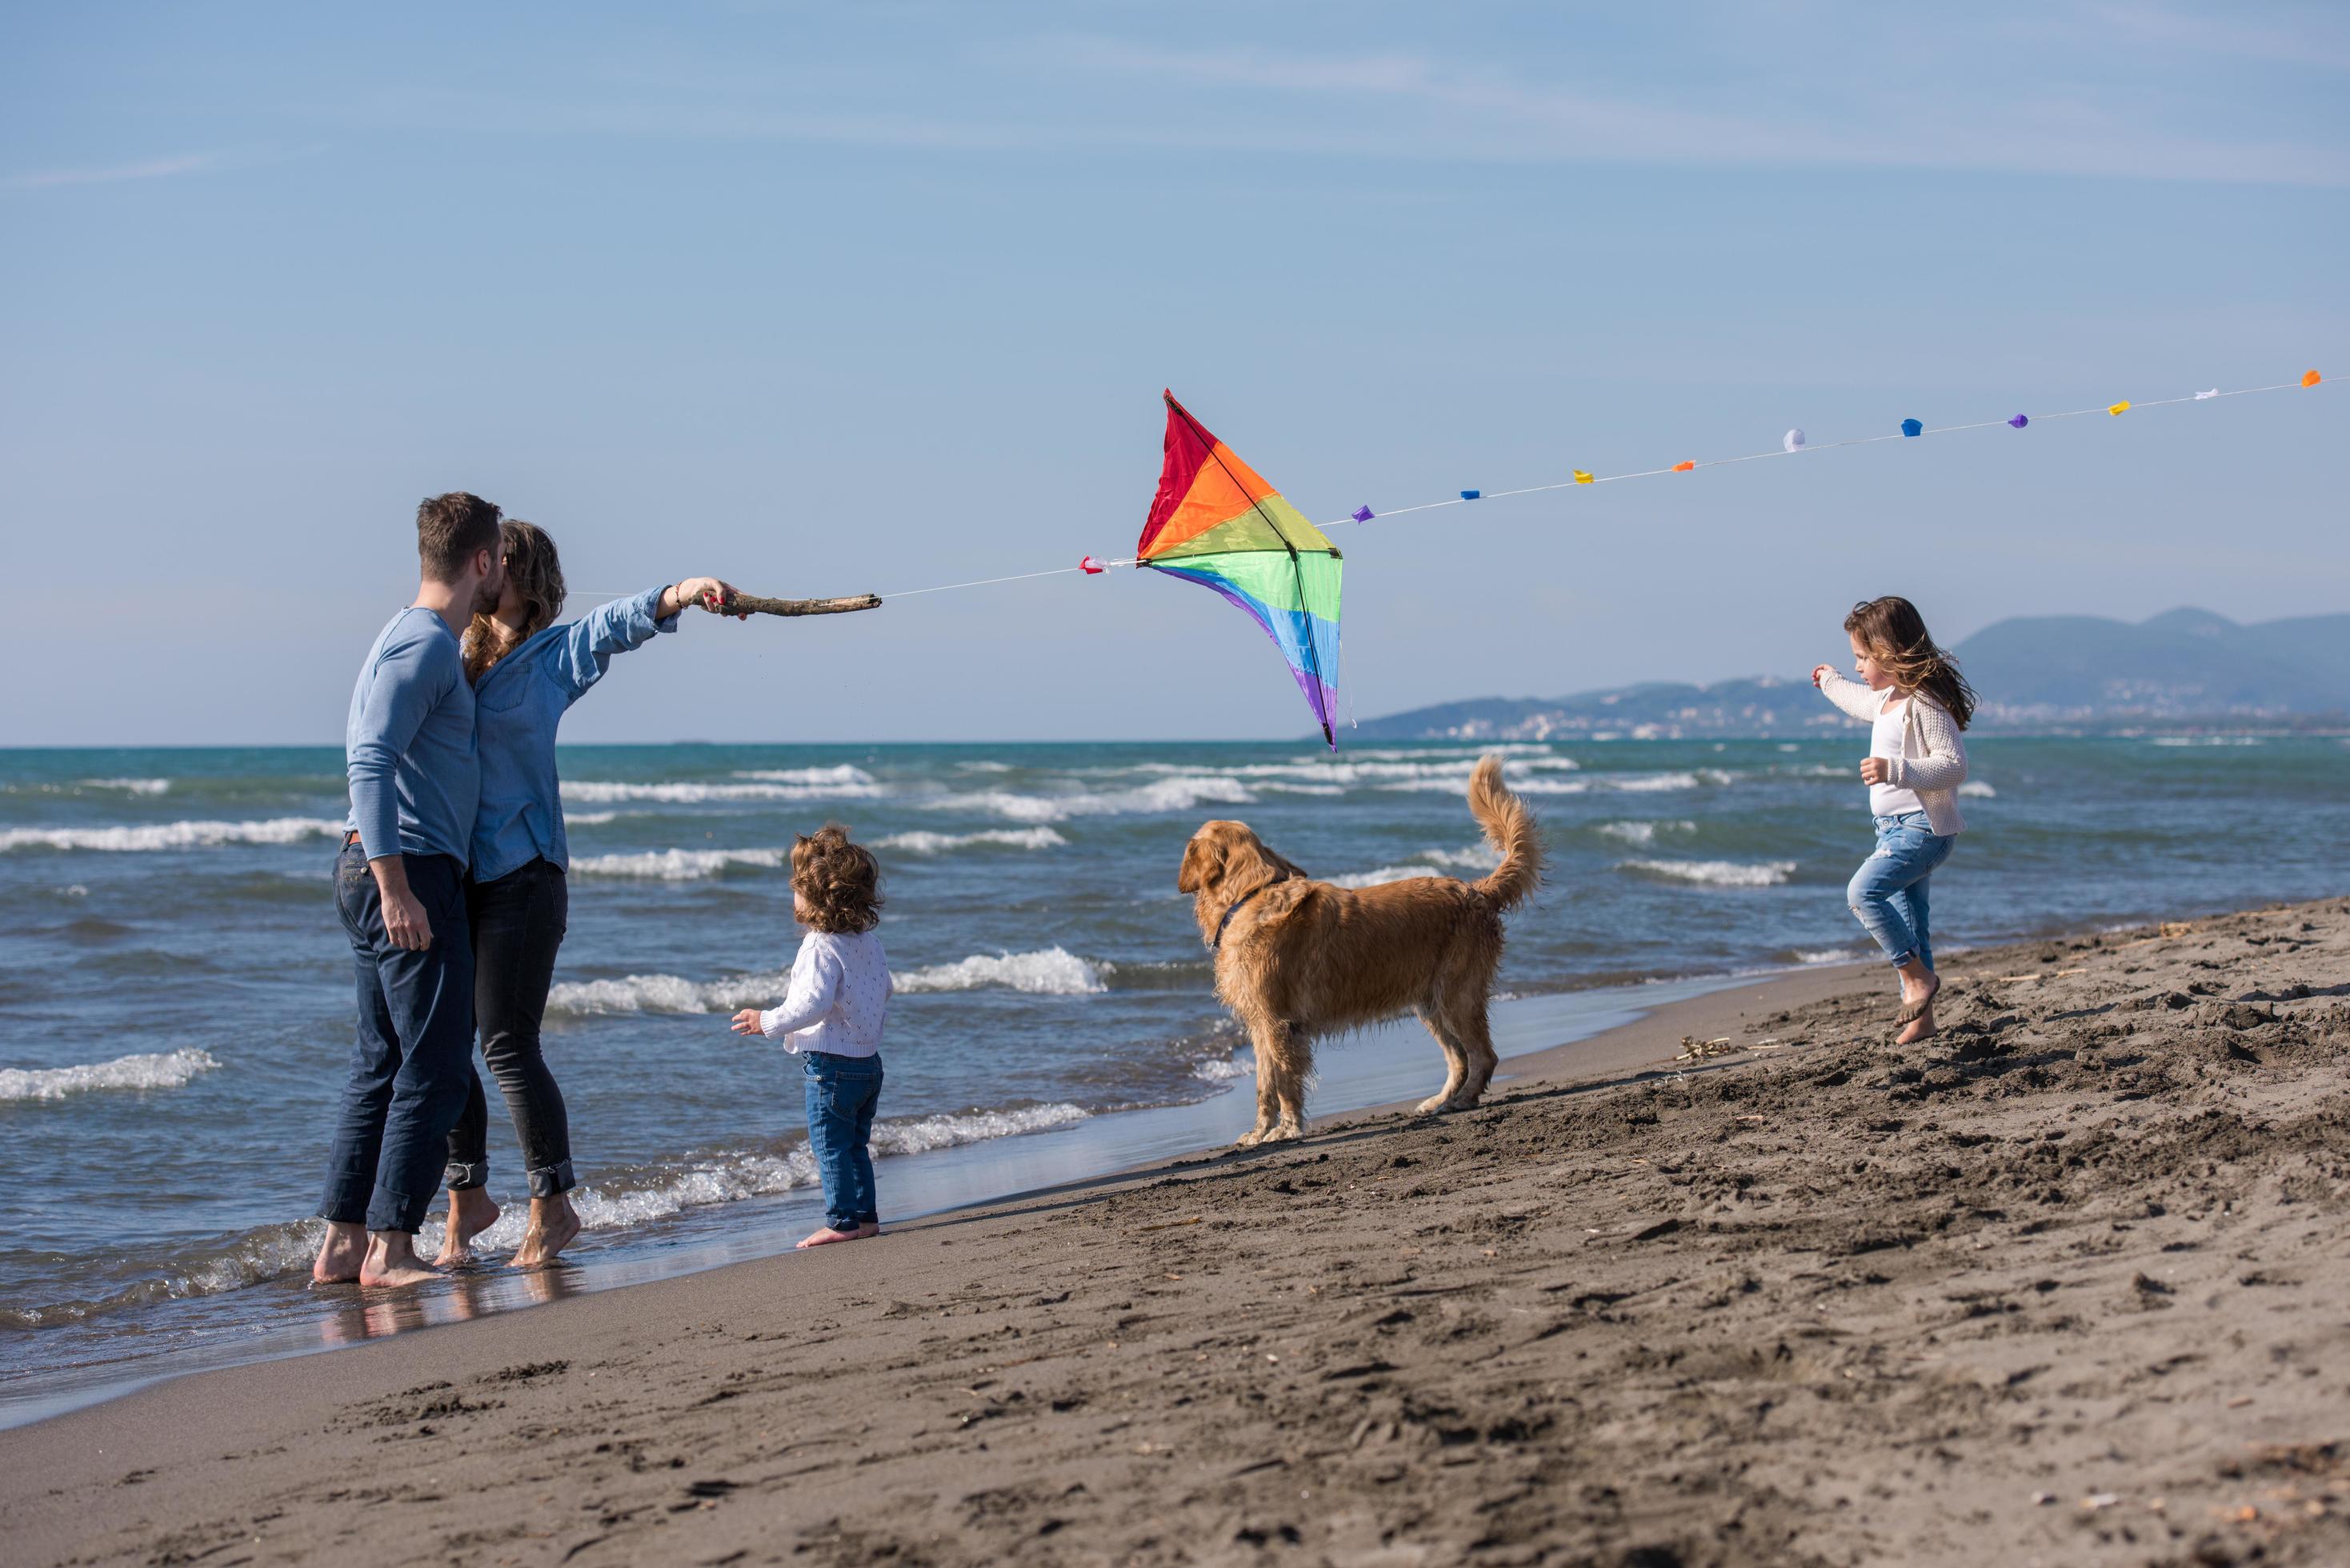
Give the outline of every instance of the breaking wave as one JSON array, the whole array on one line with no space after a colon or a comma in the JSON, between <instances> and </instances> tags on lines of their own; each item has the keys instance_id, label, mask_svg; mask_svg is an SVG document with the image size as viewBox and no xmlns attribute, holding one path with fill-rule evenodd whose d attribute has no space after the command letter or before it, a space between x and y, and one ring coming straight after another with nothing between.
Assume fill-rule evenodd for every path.
<instances>
[{"instance_id":1,"label":"breaking wave","mask_svg":"<svg viewBox=\"0 0 2350 1568\"><path fill-rule=\"evenodd\" d=\"M1716 887L1762 887L1781 885L1789 880L1797 867L1794 861L1742 863L1718 860L1687 861L1650 859L1635 859L1622 862L1619 868L1669 879Z\"/></svg>"},{"instance_id":2,"label":"breaking wave","mask_svg":"<svg viewBox=\"0 0 2350 1568\"><path fill-rule=\"evenodd\" d=\"M731 1012L749 1006L771 1007L783 997L790 981L787 970L698 981L671 974L653 973L555 984L546 1004L550 1014L578 1016L637 1012L702 1014ZM1108 966L1087 961L1057 947L1033 952L974 956L891 975L899 994L916 994L998 989L1048 995L1087 995L1106 992Z\"/></svg>"},{"instance_id":3,"label":"breaking wave","mask_svg":"<svg viewBox=\"0 0 2350 1568\"><path fill-rule=\"evenodd\" d=\"M785 774L856 774L858 779L840 778L832 782L803 782L780 775L739 783L639 783L600 781L567 781L560 786L564 799L588 803L650 802L676 805L717 802L784 801L877 797L889 792L857 768L834 770L785 770Z\"/></svg>"},{"instance_id":4,"label":"breaking wave","mask_svg":"<svg viewBox=\"0 0 2350 1568\"><path fill-rule=\"evenodd\" d=\"M1958 785L1956 792L1959 795L1981 798L1996 797L1996 789L1987 782L1977 780L1968 780Z\"/></svg>"},{"instance_id":5,"label":"breaking wave","mask_svg":"<svg viewBox=\"0 0 2350 1568\"><path fill-rule=\"evenodd\" d=\"M239 844L262 845L290 845L318 836L338 836L346 831L343 821L289 817L257 821L186 821L165 824L85 828L13 828L0 831L0 852L36 847L106 852L154 852Z\"/></svg>"},{"instance_id":6,"label":"breaking wave","mask_svg":"<svg viewBox=\"0 0 2350 1568\"><path fill-rule=\"evenodd\" d=\"M859 788L875 785L878 782L869 773L852 765L841 764L837 766L772 770L738 770L733 775L736 778L813 788L847 786Z\"/></svg>"},{"instance_id":7,"label":"breaking wave","mask_svg":"<svg viewBox=\"0 0 2350 1568\"><path fill-rule=\"evenodd\" d=\"M1442 875L1434 868L1427 866L1406 867L1389 866L1361 873L1335 876L1327 879L1332 885L1348 888L1362 888L1411 879L1424 878Z\"/></svg>"},{"instance_id":8,"label":"breaking wave","mask_svg":"<svg viewBox=\"0 0 2350 1568\"><path fill-rule=\"evenodd\" d=\"M185 1048L168 1053L128 1055L104 1063L43 1069L0 1069L0 1103L56 1100L78 1093L112 1089L153 1089L182 1086L200 1074L219 1067L219 1062L201 1049Z\"/></svg>"},{"instance_id":9,"label":"breaking wave","mask_svg":"<svg viewBox=\"0 0 2350 1568\"><path fill-rule=\"evenodd\" d=\"M779 869L789 866L789 853L787 849L690 850L672 848L667 850L573 857L569 869L576 875L674 881L696 880L720 876L732 867Z\"/></svg>"},{"instance_id":10,"label":"breaking wave","mask_svg":"<svg viewBox=\"0 0 2350 1568\"><path fill-rule=\"evenodd\" d=\"M958 992L983 989L1007 989L1033 994L1071 995L1096 994L1107 991L1104 969L1056 947L1037 951L1001 955L974 955L951 963L926 967L891 977L899 993Z\"/></svg>"},{"instance_id":11,"label":"breaking wave","mask_svg":"<svg viewBox=\"0 0 2350 1568\"><path fill-rule=\"evenodd\" d=\"M1201 803L1250 804L1258 798L1237 779L1215 774L1184 774L1125 790L1040 796L1000 790L948 794L920 802L930 809L989 812L1017 822L1051 823L1086 815L1166 813L1186 810Z\"/></svg>"},{"instance_id":12,"label":"breaking wave","mask_svg":"<svg viewBox=\"0 0 2350 1568\"><path fill-rule=\"evenodd\" d=\"M1596 825L1594 830L1607 836L1641 846L1651 845L1659 833L1695 833L1698 825L1692 820L1681 819L1668 821L1638 820L1610 821Z\"/></svg>"},{"instance_id":13,"label":"breaking wave","mask_svg":"<svg viewBox=\"0 0 2350 1568\"><path fill-rule=\"evenodd\" d=\"M141 796L159 796L169 793L172 786L172 781L166 778L97 778L78 781L80 788L118 791Z\"/></svg>"},{"instance_id":14,"label":"breaking wave","mask_svg":"<svg viewBox=\"0 0 2350 1568\"><path fill-rule=\"evenodd\" d=\"M1023 829L992 829L959 835L917 830L886 836L872 841L871 848L929 856L962 848L996 847L1039 850L1066 846L1068 840L1049 826L1038 826Z\"/></svg>"}]
</instances>

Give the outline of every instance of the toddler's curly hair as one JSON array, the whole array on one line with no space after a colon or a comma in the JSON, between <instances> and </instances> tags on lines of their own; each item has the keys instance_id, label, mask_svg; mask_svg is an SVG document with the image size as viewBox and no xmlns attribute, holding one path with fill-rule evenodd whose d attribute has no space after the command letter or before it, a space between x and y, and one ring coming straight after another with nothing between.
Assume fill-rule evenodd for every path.
<instances>
[{"instance_id":1,"label":"toddler's curly hair","mask_svg":"<svg viewBox=\"0 0 2350 1568\"><path fill-rule=\"evenodd\" d=\"M853 934L871 930L879 922L883 899L879 889L879 870L877 859L868 849L851 841L847 828L837 823L826 825L816 834L796 836L790 854L791 885L809 908L807 922L814 930L836 934Z\"/></svg>"}]
</instances>

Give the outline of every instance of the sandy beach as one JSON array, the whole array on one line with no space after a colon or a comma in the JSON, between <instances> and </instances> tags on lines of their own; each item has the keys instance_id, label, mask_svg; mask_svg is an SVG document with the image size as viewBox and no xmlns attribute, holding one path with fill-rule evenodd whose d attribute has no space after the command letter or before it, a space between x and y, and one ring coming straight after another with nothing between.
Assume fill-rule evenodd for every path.
<instances>
[{"instance_id":1,"label":"sandy beach","mask_svg":"<svg viewBox=\"0 0 2350 1568\"><path fill-rule=\"evenodd\" d=\"M1779 976L1669 1006L1609 1034L1515 1062L1486 1108L1443 1120L1386 1111L1321 1120L1302 1144L1197 1158L899 1227L880 1241L755 1262L310 1356L196 1376L0 1436L0 1510L15 1562L283 1563L360 1552L378 1563L2336 1563L2350 1559L2350 905L2333 900L1965 954L1947 963L1943 1034L1923 1048L1889 1046L1889 997L1875 968Z\"/></svg>"}]
</instances>

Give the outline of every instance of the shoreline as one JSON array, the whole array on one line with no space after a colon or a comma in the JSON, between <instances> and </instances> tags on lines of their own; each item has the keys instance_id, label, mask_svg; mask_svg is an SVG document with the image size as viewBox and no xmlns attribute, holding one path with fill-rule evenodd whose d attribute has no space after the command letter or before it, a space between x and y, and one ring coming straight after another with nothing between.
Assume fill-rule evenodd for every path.
<instances>
[{"instance_id":1,"label":"shoreline","mask_svg":"<svg viewBox=\"0 0 2350 1568\"><path fill-rule=\"evenodd\" d=\"M1335 1560L1679 1562L2043 1561L2327 1563L2350 1551L2350 1445L2340 1429L2350 1334L2330 1307L2350 1283L2349 902L2337 899L1953 954L1944 1033L1926 1048L1889 1048L1889 996L1869 965L1765 976L1669 1003L1586 1041L1518 1054L1480 1111L1428 1119L1381 1107L1317 1116L1302 1143L1186 1156L899 1225L884 1243L759 1260L318 1355L192 1375L0 1436L0 1502L30 1559L189 1559L243 1543L255 1560L366 1548L381 1560L502 1563L779 1556L812 1561L1253 1561L1299 1543ZM468 1501L451 1530L387 1542L352 1500ZM1676 1064L1683 1035L1750 1049ZM366 1308L396 1328L401 1302Z\"/></svg>"},{"instance_id":2,"label":"shoreline","mask_svg":"<svg viewBox=\"0 0 2350 1568\"><path fill-rule=\"evenodd\" d=\"M1126 1174L1225 1146L1252 1122L1248 1074L1195 1101L1099 1113L1068 1126L920 1152L881 1161L886 1193L906 1217L892 1228ZM683 1277L790 1253L793 1242L821 1211L821 1194L811 1187L691 1208L626 1237L610 1251L588 1250L552 1274L522 1275L495 1266L453 1275L409 1293L390 1331L403 1334L544 1304L546 1301ZM339 1352L386 1333L364 1298L288 1276L242 1286L265 1318L195 1326L198 1343L133 1364L84 1361L36 1385L0 1387L0 1431L38 1423L179 1378L273 1360ZM1856 962L1598 985L1497 1001L1493 1033L1503 1062L1495 1082L1556 1068L1555 1054L1606 1035L1657 1009L1749 982L1860 971ZM1418 1024L1407 1017L1332 1044L1322 1053L1320 1097L1331 1116L1398 1110L1418 1100L1442 1069ZM234 1292L149 1306L129 1342L173 1328L171 1318L196 1316Z\"/></svg>"}]
</instances>

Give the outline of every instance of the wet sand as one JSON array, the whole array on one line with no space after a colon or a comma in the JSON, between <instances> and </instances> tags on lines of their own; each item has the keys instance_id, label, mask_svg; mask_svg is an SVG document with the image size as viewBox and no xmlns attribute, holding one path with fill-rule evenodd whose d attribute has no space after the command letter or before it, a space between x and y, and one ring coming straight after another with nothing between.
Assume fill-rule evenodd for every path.
<instances>
[{"instance_id":1,"label":"wet sand","mask_svg":"<svg viewBox=\"0 0 2350 1568\"><path fill-rule=\"evenodd\" d=\"M359 1552L380 1563L2344 1563L2350 1544L2350 904L2335 901L1976 953L1949 962L1940 1038L1896 1049L1883 971L1793 974L1678 1003L1596 1039L1518 1060L1484 1109L1448 1119L1378 1111L1329 1118L1302 1144L1185 1160L900 1227L882 1241L754 1262L311 1356L196 1376L0 1436L0 1507L9 1562L279 1563Z\"/></svg>"}]
</instances>

